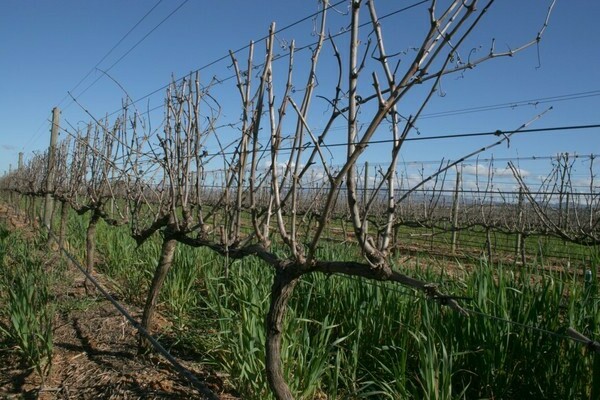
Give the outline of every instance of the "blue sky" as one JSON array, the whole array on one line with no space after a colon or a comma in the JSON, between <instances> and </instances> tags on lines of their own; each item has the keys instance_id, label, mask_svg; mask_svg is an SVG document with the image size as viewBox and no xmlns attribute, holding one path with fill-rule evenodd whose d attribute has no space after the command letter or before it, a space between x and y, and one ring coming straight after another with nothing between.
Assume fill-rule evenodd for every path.
<instances>
[{"instance_id":1,"label":"blue sky","mask_svg":"<svg viewBox=\"0 0 600 400\"><path fill-rule=\"evenodd\" d=\"M317 1L242 1L166 0L160 1L2 0L0 8L0 174L17 164L18 152L24 152L26 158L48 146L51 109L58 105L62 110L61 125L68 128L82 126L91 119L66 94L71 90L82 106L98 118L119 109L124 93L114 82L94 67L103 57L150 9L155 8L97 67L103 71L113 66L108 73L125 88L132 99L138 99L166 85L172 75L178 78L227 54L229 49L237 49L266 34L272 20L281 28L317 10ZM600 123L600 52L594 28L600 12L600 2L593 0L558 0L539 50L534 46L512 58L492 60L464 74L445 78L442 83L443 96L436 95L418 126L422 136L515 129L548 107L554 108L531 128L595 124ZM486 54L494 37L497 49L513 48L533 38L541 26L549 1L502 0L493 6L463 52L476 48L478 54ZM512 139L509 147L502 145L482 157L546 156L562 152L600 153L600 128L590 129L524 134ZM389 52L408 50L417 44L429 21L425 4L393 16L382 22ZM405 161L457 158L473 149L491 143L493 137L409 142L402 156ZM234 122L239 116L239 98L232 79L216 89L224 109L223 122ZM313 23L310 19L277 35L280 53L293 38L299 46L314 42ZM227 59L202 70L201 78L206 83L214 76L223 79L232 76L231 61ZM331 50L326 45L318 75L321 89L331 91ZM347 25L346 6L341 4L330 15L329 31L336 34ZM379 16L417 2L378 0ZM517 104L484 112L468 112L441 116L436 113L500 104ZM164 91L160 90L137 104L141 110L161 105ZM312 123L317 131L324 118L325 104L314 101ZM302 67L308 61L309 51L297 54L297 84L303 82ZM363 158L371 163L384 162L376 145ZM409 113L413 110L419 97L418 93L400 106ZM112 65L155 27L145 39L117 64ZM368 79L358 89L369 94L370 83ZM336 42L344 53L345 36L341 36ZM286 67L284 59L277 67L281 77ZM161 111L156 109L151 116L160 121ZM364 9L361 21L367 21L368 11ZM243 51L238 56L239 63L245 63ZM524 163L523 169L538 168ZM79 86L74 86L92 70ZM525 106L524 100L537 100ZM174 11L160 26L156 26Z\"/></svg>"}]
</instances>

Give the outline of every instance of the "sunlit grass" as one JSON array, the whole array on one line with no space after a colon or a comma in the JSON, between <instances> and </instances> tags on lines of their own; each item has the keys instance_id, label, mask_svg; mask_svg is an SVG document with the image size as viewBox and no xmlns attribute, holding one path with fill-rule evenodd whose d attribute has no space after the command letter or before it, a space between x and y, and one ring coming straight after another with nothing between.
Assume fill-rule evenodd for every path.
<instances>
[{"instance_id":1,"label":"sunlit grass","mask_svg":"<svg viewBox=\"0 0 600 400\"><path fill-rule=\"evenodd\" d=\"M419 255L405 266L398 261L396 267L409 275L440 284L443 292L468 298L460 301L465 307L484 314L465 317L426 299L421 294L391 283L373 282L341 276L307 275L299 283L291 300L285 324L282 354L286 379L297 397L308 399L326 395L330 398L446 399L455 398L589 398L592 385L593 359L581 345L560 337L569 325L594 338L600 337L600 307L596 285L584 285L582 275L575 268L561 272L550 272L534 262L524 268L512 264L488 264L484 259L464 272L449 274L424 255ZM264 321L269 304L272 270L257 259L250 257L228 264L229 276L225 277L225 259L208 250L180 246L161 295L160 310L171 319L176 329L170 333L179 344L193 350L200 360L222 371L243 398L264 399L270 396L266 379L264 355L265 338ZM114 229L103 226L99 231L100 270L113 279L125 300L142 304L159 251L159 236L138 248L125 228ZM321 259L349 260L360 259L360 253L354 245L323 242L318 254ZM599 263L592 250L587 258L591 266ZM530 329L507 321L543 330Z\"/></svg>"},{"instance_id":2,"label":"sunlit grass","mask_svg":"<svg viewBox=\"0 0 600 400\"><path fill-rule=\"evenodd\" d=\"M4 227L0 225L0 315L8 322L0 325L0 335L6 335L8 343L14 345L25 366L36 371L43 380L50 370L53 351L53 321L55 310L51 300L50 287L52 283L52 274L44 268L42 261L31 248L31 244L17 233L9 233Z\"/></svg>"}]
</instances>

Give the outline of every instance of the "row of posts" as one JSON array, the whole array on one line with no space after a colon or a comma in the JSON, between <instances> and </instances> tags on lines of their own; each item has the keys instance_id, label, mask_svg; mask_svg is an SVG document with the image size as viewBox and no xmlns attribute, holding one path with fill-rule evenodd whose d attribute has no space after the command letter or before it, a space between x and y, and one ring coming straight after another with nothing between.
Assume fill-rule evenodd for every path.
<instances>
[{"instance_id":1,"label":"row of posts","mask_svg":"<svg viewBox=\"0 0 600 400\"><path fill-rule=\"evenodd\" d=\"M452 202L451 217L451 254L456 254L458 242L459 220L459 210L461 187L461 172L457 169L456 174L455 188ZM363 199L363 204L367 204L368 197L367 194L369 183L369 163L365 162L364 168ZM519 189L518 206L518 213L517 220L518 226L521 226L523 218L523 194L522 189ZM521 253L522 249L523 236L521 232L517 232L517 235L515 243L515 254L518 255ZM364 231L368 229L366 219L365 217L365 222Z\"/></svg>"},{"instance_id":2,"label":"row of posts","mask_svg":"<svg viewBox=\"0 0 600 400\"><path fill-rule=\"evenodd\" d=\"M458 240L459 220L459 200L461 189L461 172L457 170L456 175L456 180L451 213L451 254L455 255L456 253ZM517 226L521 226L523 219L523 204L524 196L522 188L519 188ZM516 234L515 247L515 255L517 256L522 253L523 241L523 235L519 230ZM489 233L488 235L488 249L492 245L489 242Z\"/></svg>"},{"instance_id":3,"label":"row of posts","mask_svg":"<svg viewBox=\"0 0 600 400\"><path fill-rule=\"evenodd\" d=\"M51 219L54 205L52 195L54 182L55 168L55 161L60 119L60 111L58 107L52 109L52 120L50 144L48 150L48 156L47 175L45 191L46 191L44 206L43 222L46 227L51 227ZM451 238L451 253L455 254L457 249L458 239L459 203L461 180L461 172L457 170L456 175L456 179L455 190L453 198L451 216L452 225ZM367 188L369 184L369 165L366 161L364 168L364 180L363 203L366 204L367 200ZM521 224L523 217L523 211L522 207L523 199L523 195L520 190L518 202L518 223ZM519 231L516 238L515 249L516 254L521 253L522 247L522 235ZM22 151L19 155L18 165L20 170L23 165L23 155ZM365 231L369 228L364 226Z\"/></svg>"},{"instance_id":4,"label":"row of posts","mask_svg":"<svg viewBox=\"0 0 600 400\"><path fill-rule=\"evenodd\" d=\"M19 152L18 157L18 170L20 170L23 166L23 152ZM9 168L8 173L11 174L12 172L12 164L9 164Z\"/></svg>"},{"instance_id":5,"label":"row of posts","mask_svg":"<svg viewBox=\"0 0 600 400\"><path fill-rule=\"evenodd\" d=\"M48 152L48 164L47 169L46 190L43 220L45 227L50 228L51 224L52 211L54 206L53 202L53 198L51 194L54 188L55 162L55 154L57 145L59 124L60 122L60 111L58 107L52 109L52 116L51 137Z\"/></svg>"},{"instance_id":6,"label":"row of posts","mask_svg":"<svg viewBox=\"0 0 600 400\"><path fill-rule=\"evenodd\" d=\"M52 213L54 206L53 198L51 194L54 188L55 163L56 151L60 119L60 111L58 107L52 109L52 120L50 144L48 150L48 158L46 182L43 220L45 227L51 227L51 223ZM18 170L23 169L23 152L19 152L18 157ZM9 174L12 173L12 164L9 164Z\"/></svg>"},{"instance_id":7,"label":"row of posts","mask_svg":"<svg viewBox=\"0 0 600 400\"><path fill-rule=\"evenodd\" d=\"M461 187L461 172L457 169L456 174L456 178L451 211L451 254L455 255L457 250L458 244L459 218L459 210ZM364 166L363 199L363 204L366 206L368 198L367 194L369 185L369 163L365 162ZM519 190L517 224L521 226L523 219L523 207L524 195L521 187ZM523 245L523 235L520 231L516 233L515 248L515 255L517 256L522 255ZM366 217L363 229L367 231L368 229ZM487 243L489 249L492 243ZM488 234L488 241L490 240Z\"/></svg>"}]
</instances>

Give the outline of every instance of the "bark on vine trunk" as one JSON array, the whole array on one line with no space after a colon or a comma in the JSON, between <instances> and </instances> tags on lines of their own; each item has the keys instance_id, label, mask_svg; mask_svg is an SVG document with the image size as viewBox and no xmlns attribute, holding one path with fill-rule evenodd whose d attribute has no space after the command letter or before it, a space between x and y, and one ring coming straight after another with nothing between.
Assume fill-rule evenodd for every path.
<instances>
[{"instance_id":1,"label":"bark on vine trunk","mask_svg":"<svg viewBox=\"0 0 600 400\"><path fill-rule=\"evenodd\" d=\"M50 227L54 226L53 225L53 220L54 222L55 218L57 207L55 207L57 206L53 207L51 212L50 215L50 220L51 222ZM50 243L51 239L51 237L50 232L54 233L54 230L51 229L48 235L48 243Z\"/></svg>"},{"instance_id":2,"label":"bark on vine trunk","mask_svg":"<svg viewBox=\"0 0 600 400\"><path fill-rule=\"evenodd\" d=\"M32 226L36 226L36 198L33 194L29 196L29 200L28 211L29 221Z\"/></svg>"},{"instance_id":3,"label":"bark on vine trunk","mask_svg":"<svg viewBox=\"0 0 600 400\"><path fill-rule=\"evenodd\" d=\"M493 260L492 258L493 256L491 238L491 231L488 227L486 230L486 248L488 261L488 265L492 265L493 264Z\"/></svg>"},{"instance_id":4,"label":"bark on vine trunk","mask_svg":"<svg viewBox=\"0 0 600 400\"><path fill-rule=\"evenodd\" d=\"M100 220L100 216L95 212L91 216L88 226L86 236L86 271L89 275L93 270L96 248L96 239L95 241L97 224ZM87 295L89 291L89 281L86 276L84 283L84 287Z\"/></svg>"},{"instance_id":5,"label":"bark on vine trunk","mask_svg":"<svg viewBox=\"0 0 600 400\"><path fill-rule=\"evenodd\" d=\"M68 204L64 201L62 201L61 204L60 220L59 231L59 242L58 240L59 247L59 251L64 247L66 227L67 222L68 210Z\"/></svg>"},{"instance_id":6,"label":"bark on vine trunk","mask_svg":"<svg viewBox=\"0 0 600 400\"><path fill-rule=\"evenodd\" d=\"M151 332L150 328L161 288L162 288L168 272L172 264L177 242L170 235L165 234L163 241L158 265L154 275L144 309L142 318L141 325L146 331ZM141 353L146 353L151 350L151 345L149 341L141 335L138 342L138 351Z\"/></svg>"},{"instance_id":7,"label":"bark on vine trunk","mask_svg":"<svg viewBox=\"0 0 600 400\"><path fill-rule=\"evenodd\" d=\"M283 376L283 366L281 358L281 345L283 325L283 321L288 301L291 296L300 276L300 275L291 273L285 269L277 269L274 280L271 292L271 302L269 311L266 320L266 328L267 332L266 341L266 369L268 382L273 393L278 400L293 400L293 396Z\"/></svg>"}]
</instances>

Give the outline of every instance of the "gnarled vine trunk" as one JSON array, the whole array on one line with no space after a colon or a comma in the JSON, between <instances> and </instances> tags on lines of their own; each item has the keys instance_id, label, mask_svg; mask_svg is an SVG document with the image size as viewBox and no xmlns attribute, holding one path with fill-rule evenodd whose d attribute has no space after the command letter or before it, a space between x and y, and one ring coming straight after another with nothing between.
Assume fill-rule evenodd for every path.
<instances>
[{"instance_id":1,"label":"gnarled vine trunk","mask_svg":"<svg viewBox=\"0 0 600 400\"><path fill-rule=\"evenodd\" d=\"M294 398L283 376L283 366L281 358L281 348L283 325L283 321L288 301L299 279L298 273L285 268L277 268L271 292L271 302L269 311L266 318L266 366L267 378L272 391L275 396L278 400L293 400Z\"/></svg>"},{"instance_id":2,"label":"gnarled vine trunk","mask_svg":"<svg viewBox=\"0 0 600 400\"><path fill-rule=\"evenodd\" d=\"M96 248L96 231L97 225L100 219L100 215L96 212L93 212L88 225L86 236L86 271L89 275L93 271ZM89 291L89 281L87 277L84 282L84 287L87 294Z\"/></svg>"},{"instance_id":3,"label":"gnarled vine trunk","mask_svg":"<svg viewBox=\"0 0 600 400\"><path fill-rule=\"evenodd\" d=\"M64 247L66 227L68 214L68 206L67 202L63 201L61 201L60 223L59 228L59 240L58 238L59 251Z\"/></svg>"},{"instance_id":4,"label":"gnarled vine trunk","mask_svg":"<svg viewBox=\"0 0 600 400\"><path fill-rule=\"evenodd\" d=\"M165 233L163 240L159 262L155 271L144 309L142 318L141 325L146 331L150 332L150 327L154 314L159 295L169 270L171 268L176 248L177 241L171 237L168 233ZM141 353L145 353L151 350L151 344L147 339L140 335L138 346L138 351Z\"/></svg>"}]
</instances>

